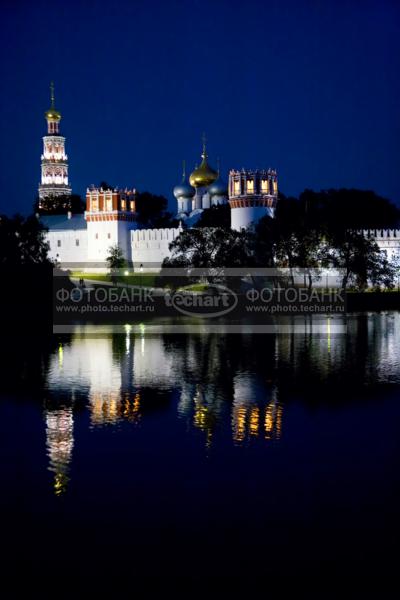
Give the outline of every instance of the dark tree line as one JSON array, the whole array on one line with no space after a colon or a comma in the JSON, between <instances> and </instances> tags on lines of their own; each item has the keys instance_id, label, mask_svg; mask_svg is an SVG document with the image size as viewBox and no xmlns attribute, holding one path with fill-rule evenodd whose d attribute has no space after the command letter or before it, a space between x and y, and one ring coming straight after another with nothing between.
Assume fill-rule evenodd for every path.
<instances>
[{"instance_id":1,"label":"dark tree line","mask_svg":"<svg viewBox=\"0 0 400 600\"><path fill-rule=\"evenodd\" d=\"M20 215L12 217L0 215L0 276L2 283L2 293L0 297L0 304L3 323L3 332L11 333L23 324L31 329L46 324L51 325L52 303L52 283L53 265L48 258L48 245L45 240L45 230L35 216L25 218Z\"/></svg>"},{"instance_id":2,"label":"dark tree line","mask_svg":"<svg viewBox=\"0 0 400 600\"><path fill-rule=\"evenodd\" d=\"M351 190L342 189L317 192L306 190L297 199L280 195L275 218L264 217L252 230L237 232L230 230L229 216L229 206L214 207L204 211L195 229L187 230L169 246L173 255L164 261L164 267L198 267L215 269L226 267L280 267L288 269L293 282L293 271L297 268L303 268L310 288L313 284L313 278L318 277L318 271L324 267L341 268L343 288L353 285L359 289L365 289L369 281L375 286L392 287L395 274L395 266L390 264L373 239L365 236L362 230L397 227L399 220L399 209L389 201L369 191Z\"/></svg>"},{"instance_id":3,"label":"dark tree line","mask_svg":"<svg viewBox=\"0 0 400 600\"><path fill-rule=\"evenodd\" d=\"M138 223L147 228L155 228L178 227L178 221L173 217L172 213L167 210L168 205L168 201L164 196L151 194L152 193L146 191L137 193L136 198L136 210Z\"/></svg>"},{"instance_id":4,"label":"dark tree line","mask_svg":"<svg viewBox=\"0 0 400 600\"><path fill-rule=\"evenodd\" d=\"M86 204L80 195L74 194L69 195L49 196L40 200L37 197L33 209L35 214L44 215L59 215L66 214L69 212L76 214L83 214L86 208Z\"/></svg>"}]
</instances>

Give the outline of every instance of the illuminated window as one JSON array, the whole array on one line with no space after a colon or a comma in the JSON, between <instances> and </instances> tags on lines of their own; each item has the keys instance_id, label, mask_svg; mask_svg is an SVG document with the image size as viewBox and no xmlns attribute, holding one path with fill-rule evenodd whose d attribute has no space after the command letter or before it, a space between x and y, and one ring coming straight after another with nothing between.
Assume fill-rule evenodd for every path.
<instances>
[{"instance_id":1,"label":"illuminated window","mask_svg":"<svg viewBox=\"0 0 400 600\"><path fill-rule=\"evenodd\" d=\"M241 190L240 180L235 180L234 183L234 193L235 195L239 195Z\"/></svg>"},{"instance_id":2,"label":"illuminated window","mask_svg":"<svg viewBox=\"0 0 400 600\"><path fill-rule=\"evenodd\" d=\"M268 181L267 179L263 179L261 182L261 188L262 192L267 193L269 192L269 186Z\"/></svg>"},{"instance_id":3,"label":"illuminated window","mask_svg":"<svg viewBox=\"0 0 400 600\"><path fill-rule=\"evenodd\" d=\"M95 212L99 211L98 210L98 200L97 198L93 198L91 204L91 210Z\"/></svg>"},{"instance_id":4,"label":"illuminated window","mask_svg":"<svg viewBox=\"0 0 400 600\"><path fill-rule=\"evenodd\" d=\"M254 180L247 180L247 193L254 193Z\"/></svg>"},{"instance_id":5,"label":"illuminated window","mask_svg":"<svg viewBox=\"0 0 400 600\"><path fill-rule=\"evenodd\" d=\"M135 203L134 201L130 201L130 210L133 211L135 210Z\"/></svg>"},{"instance_id":6,"label":"illuminated window","mask_svg":"<svg viewBox=\"0 0 400 600\"><path fill-rule=\"evenodd\" d=\"M112 209L112 198L107 198L106 203L106 209L107 211L111 211Z\"/></svg>"},{"instance_id":7,"label":"illuminated window","mask_svg":"<svg viewBox=\"0 0 400 600\"><path fill-rule=\"evenodd\" d=\"M273 180L273 189L275 194L277 193L278 189L278 187L277 180Z\"/></svg>"},{"instance_id":8,"label":"illuminated window","mask_svg":"<svg viewBox=\"0 0 400 600\"><path fill-rule=\"evenodd\" d=\"M122 199L121 202L121 210L125 211L126 209L126 200Z\"/></svg>"}]
</instances>

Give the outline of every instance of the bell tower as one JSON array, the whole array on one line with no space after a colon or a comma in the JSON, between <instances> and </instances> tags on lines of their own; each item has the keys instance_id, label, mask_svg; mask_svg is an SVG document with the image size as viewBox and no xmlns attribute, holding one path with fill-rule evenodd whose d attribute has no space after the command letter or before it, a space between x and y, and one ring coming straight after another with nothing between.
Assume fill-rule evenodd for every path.
<instances>
[{"instance_id":1,"label":"bell tower","mask_svg":"<svg viewBox=\"0 0 400 600\"><path fill-rule=\"evenodd\" d=\"M54 198L58 196L66 196L71 195L71 188L68 182L68 158L65 152L65 137L61 136L59 131L59 127L61 119L61 113L55 109L55 104L54 85L52 81L50 88L51 94L51 107L45 112L45 116L47 123L47 135L43 137L43 153L41 157L41 182L39 186L39 208L42 208L41 204L41 200Z\"/></svg>"}]
</instances>

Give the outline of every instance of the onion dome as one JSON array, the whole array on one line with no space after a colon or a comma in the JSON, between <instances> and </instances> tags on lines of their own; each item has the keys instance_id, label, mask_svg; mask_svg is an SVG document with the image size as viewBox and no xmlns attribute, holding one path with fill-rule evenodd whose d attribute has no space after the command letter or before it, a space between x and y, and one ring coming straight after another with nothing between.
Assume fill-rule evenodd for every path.
<instances>
[{"instance_id":1,"label":"onion dome","mask_svg":"<svg viewBox=\"0 0 400 600\"><path fill-rule=\"evenodd\" d=\"M58 111L54 109L49 109L49 110L45 112L45 115L46 119L50 119L61 120L61 113Z\"/></svg>"},{"instance_id":2,"label":"onion dome","mask_svg":"<svg viewBox=\"0 0 400 600\"><path fill-rule=\"evenodd\" d=\"M208 157L206 151L206 145L204 140L203 144L202 161L199 167L195 168L195 170L190 174L189 181L192 186L196 188L203 187L207 187L215 181L218 177L218 173L208 165L207 159Z\"/></svg>"},{"instance_id":3,"label":"onion dome","mask_svg":"<svg viewBox=\"0 0 400 600\"><path fill-rule=\"evenodd\" d=\"M227 196L228 194L228 189L227 184L225 184L218 176L218 178L208 189L210 196Z\"/></svg>"},{"instance_id":4,"label":"onion dome","mask_svg":"<svg viewBox=\"0 0 400 600\"><path fill-rule=\"evenodd\" d=\"M174 195L176 199L177 199L181 197L193 197L195 194L195 190L185 179L182 183L174 187L173 192Z\"/></svg>"},{"instance_id":5,"label":"onion dome","mask_svg":"<svg viewBox=\"0 0 400 600\"><path fill-rule=\"evenodd\" d=\"M55 109L55 104L54 106L55 101L54 92L54 86L53 81L50 86L51 94L51 107L45 113L45 118L48 119L61 120L61 113Z\"/></svg>"},{"instance_id":6,"label":"onion dome","mask_svg":"<svg viewBox=\"0 0 400 600\"><path fill-rule=\"evenodd\" d=\"M186 198L192 198L195 194L195 189L191 186L187 180L186 176L185 167L185 160L183 163L183 169L182 182L174 187L173 192L176 199L183 197Z\"/></svg>"}]
</instances>

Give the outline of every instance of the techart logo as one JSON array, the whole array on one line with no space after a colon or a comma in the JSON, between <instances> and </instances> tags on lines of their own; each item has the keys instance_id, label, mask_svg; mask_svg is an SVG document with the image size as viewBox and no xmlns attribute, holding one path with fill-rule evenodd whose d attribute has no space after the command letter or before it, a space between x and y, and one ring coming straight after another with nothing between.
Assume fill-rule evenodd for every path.
<instances>
[{"instance_id":1,"label":"techart logo","mask_svg":"<svg viewBox=\"0 0 400 600\"><path fill-rule=\"evenodd\" d=\"M225 315L233 310L236 306L238 302L237 295L228 288L219 287L218 292L214 294L206 293L196 294L185 292L177 292L165 297L166 305L174 307L177 311L186 316L194 316L204 318L211 318Z\"/></svg>"}]
</instances>

